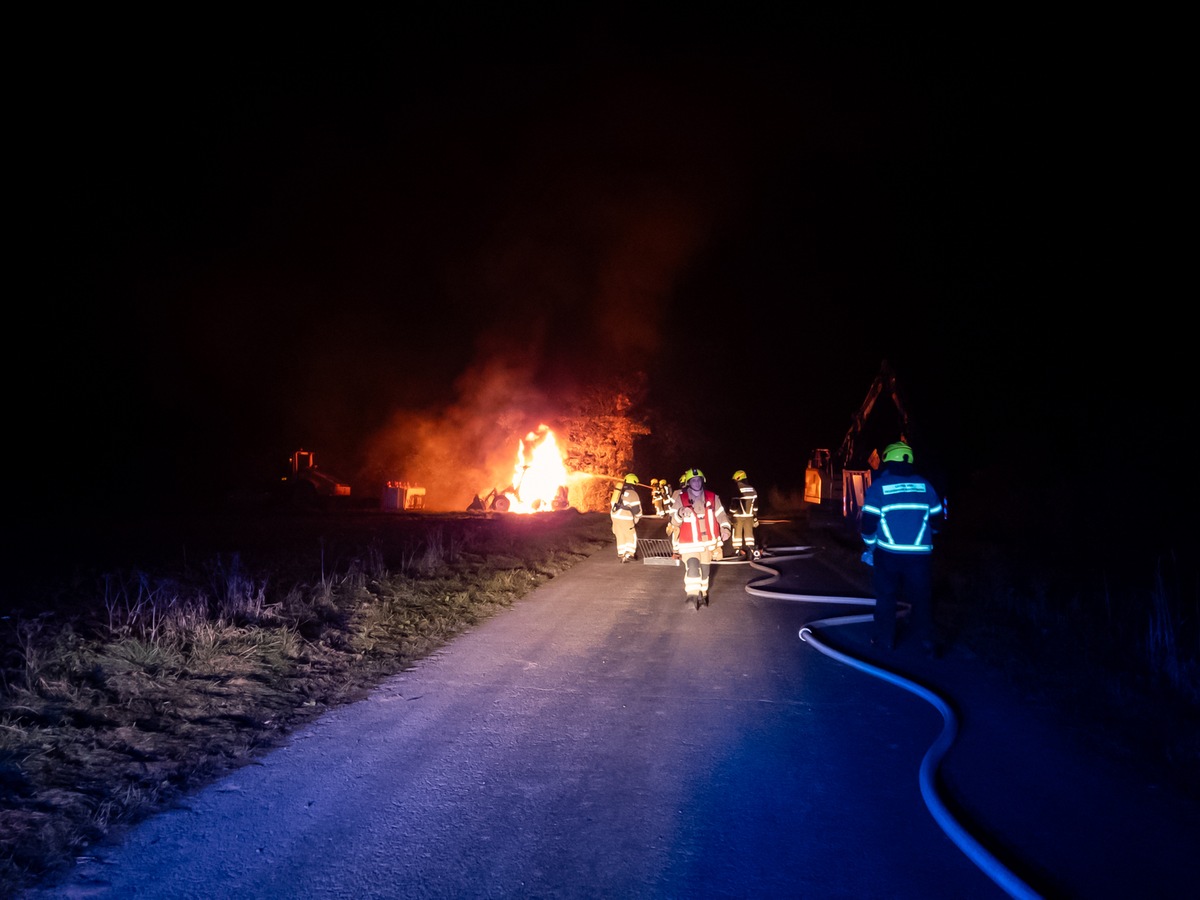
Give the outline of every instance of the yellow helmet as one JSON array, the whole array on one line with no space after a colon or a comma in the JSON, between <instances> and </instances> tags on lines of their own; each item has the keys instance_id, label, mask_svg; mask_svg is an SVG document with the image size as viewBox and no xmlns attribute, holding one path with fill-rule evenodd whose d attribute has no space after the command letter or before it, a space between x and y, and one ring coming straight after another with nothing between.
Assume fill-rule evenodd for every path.
<instances>
[{"instance_id":1,"label":"yellow helmet","mask_svg":"<svg viewBox=\"0 0 1200 900\"><path fill-rule=\"evenodd\" d=\"M733 473L732 479L735 481L745 480L748 476L744 470L739 469Z\"/></svg>"},{"instance_id":2,"label":"yellow helmet","mask_svg":"<svg viewBox=\"0 0 1200 900\"><path fill-rule=\"evenodd\" d=\"M902 462L913 463L913 455L911 447L906 443L901 441L890 444L885 448L883 456L883 462L901 461Z\"/></svg>"},{"instance_id":3,"label":"yellow helmet","mask_svg":"<svg viewBox=\"0 0 1200 900\"><path fill-rule=\"evenodd\" d=\"M650 484L652 486L654 486L658 484L658 479L656 478L652 478Z\"/></svg>"},{"instance_id":4,"label":"yellow helmet","mask_svg":"<svg viewBox=\"0 0 1200 900\"><path fill-rule=\"evenodd\" d=\"M634 474L630 473L625 475L624 481L625 483L634 484L638 484L640 479Z\"/></svg>"},{"instance_id":5,"label":"yellow helmet","mask_svg":"<svg viewBox=\"0 0 1200 900\"><path fill-rule=\"evenodd\" d=\"M704 480L704 474L699 468L690 468L683 473L680 478L680 484L686 484L691 478L698 477Z\"/></svg>"}]
</instances>

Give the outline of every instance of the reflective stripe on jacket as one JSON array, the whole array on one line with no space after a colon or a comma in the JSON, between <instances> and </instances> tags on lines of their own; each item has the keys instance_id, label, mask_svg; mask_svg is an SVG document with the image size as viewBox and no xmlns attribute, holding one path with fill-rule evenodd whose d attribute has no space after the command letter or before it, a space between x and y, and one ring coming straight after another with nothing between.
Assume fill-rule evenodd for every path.
<instances>
[{"instance_id":1,"label":"reflective stripe on jacket","mask_svg":"<svg viewBox=\"0 0 1200 900\"><path fill-rule=\"evenodd\" d=\"M642 507L640 497L636 489L631 484L627 484L622 488L614 489L611 500L611 510L610 514L612 519L630 519L636 525L642 516Z\"/></svg>"},{"instance_id":2,"label":"reflective stripe on jacket","mask_svg":"<svg viewBox=\"0 0 1200 900\"><path fill-rule=\"evenodd\" d=\"M719 497L713 491L705 490L703 494L703 509L698 513L693 504L686 488L674 493L671 520L677 528L675 539L678 550L682 553L700 552L707 548L714 548L721 543L721 528L731 529L727 514ZM685 509L691 509L694 515L686 519L681 515Z\"/></svg>"},{"instance_id":3,"label":"reflective stripe on jacket","mask_svg":"<svg viewBox=\"0 0 1200 900\"><path fill-rule=\"evenodd\" d=\"M745 480L737 482L738 495L732 508L732 512L735 518L742 518L753 517L757 515L758 494L755 488Z\"/></svg>"},{"instance_id":4,"label":"reflective stripe on jacket","mask_svg":"<svg viewBox=\"0 0 1200 900\"><path fill-rule=\"evenodd\" d=\"M899 474L884 472L875 479L867 489L862 510L861 529L862 538L869 548L907 554L928 554L932 552L933 536L939 530L943 516L943 507L940 499L930 483L920 476L911 473Z\"/></svg>"}]
</instances>

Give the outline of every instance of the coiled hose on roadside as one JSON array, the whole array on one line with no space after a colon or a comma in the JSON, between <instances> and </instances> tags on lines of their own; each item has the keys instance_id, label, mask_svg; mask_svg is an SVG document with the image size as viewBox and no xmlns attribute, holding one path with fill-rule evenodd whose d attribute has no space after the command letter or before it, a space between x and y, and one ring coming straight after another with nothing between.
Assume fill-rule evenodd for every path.
<instances>
[{"instance_id":1,"label":"coiled hose on roadside","mask_svg":"<svg viewBox=\"0 0 1200 900\"><path fill-rule=\"evenodd\" d=\"M900 687L929 702L943 717L943 729L922 759L919 775L920 790L926 806L943 832L995 883L1011 897L1021 900L1041 900L1041 896L1005 866L957 821L939 795L936 786L936 773L957 732L957 718L947 702L928 689L895 673L839 651L820 640L815 629L873 621L873 613L823 618L806 623L799 631L800 639L830 658ZM769 577L746 584L745 591L753 596L801 602L873 607L876 600L868 598L786 593L763 589L779 580L781 573L759 560L722 559L713 564L745 563L770 573ZM763 549L763 559L770 558L779 562L812 557L814 549L808 545Z\"/></svg>"}]
</instances>

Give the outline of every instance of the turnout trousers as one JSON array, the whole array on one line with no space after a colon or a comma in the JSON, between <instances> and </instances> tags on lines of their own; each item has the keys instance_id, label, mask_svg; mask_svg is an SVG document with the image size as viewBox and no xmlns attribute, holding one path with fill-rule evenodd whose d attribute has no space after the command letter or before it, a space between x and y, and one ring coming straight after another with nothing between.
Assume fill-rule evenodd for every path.
<instances>
[{"instance_id":1,"label":"turnout trousers","mask_svg":"<svg viewBox=\"0 0 1200 900\"><path fill-rule=\"evenodd\" d=\"M888 648L896 644L898 611L902 605L907 605L913 636L920 641L933 641L932 590L932 555L927 553L915 554L895 553L877 548L873 555L872 585L875 594L874 621L874 638Z\"/></svg>"}]
</instances>

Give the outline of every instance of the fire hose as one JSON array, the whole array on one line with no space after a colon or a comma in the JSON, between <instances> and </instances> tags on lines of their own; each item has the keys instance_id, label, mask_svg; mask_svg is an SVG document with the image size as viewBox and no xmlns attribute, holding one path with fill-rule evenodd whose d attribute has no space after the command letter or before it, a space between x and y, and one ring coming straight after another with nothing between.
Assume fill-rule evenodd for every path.
<instances>
[{"instance_id":1,"label":"fire hose","mask_svg":"<svg viewBox=\"0 0 1200 900\"><path fill-rule=\"evenodd\" d=\"M919 772L920 791L927 808L940 828L978 868L1011 897L1023 900L1040 900L1041 896L1004 865L956 820L937 791L936 776L941 762L957 735L957 718L947 702L929 689L884 668L871 664L831 647L819 638L816 629L873 621L873 612L817 619L804 624L799 631L799 638L829 658L896 685L928 702L940 713L943 723L942 731L923 757ZM771 574L767 577L748 583L744 590L752 596L801 602L873 607L876 601L871 598L786 593L764 589L780 580L781 573L761 561L735 560L714 560L714 565L745 563ZM779 561L810 558L815 554L812 546L790 546L763 550L763 557ZM777 555L788 550L792 555Z\"/></svg>"}]
</instances>

